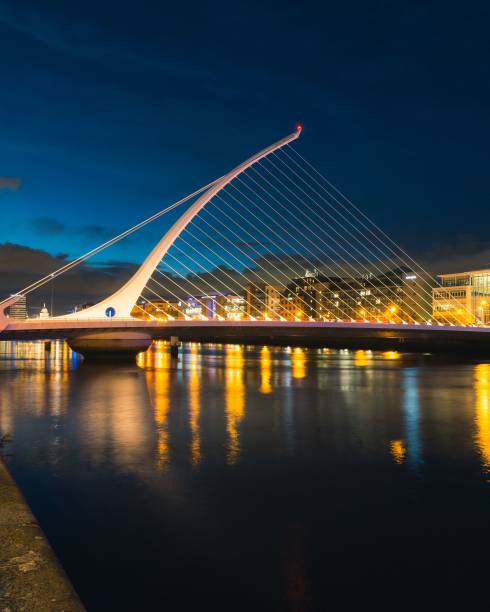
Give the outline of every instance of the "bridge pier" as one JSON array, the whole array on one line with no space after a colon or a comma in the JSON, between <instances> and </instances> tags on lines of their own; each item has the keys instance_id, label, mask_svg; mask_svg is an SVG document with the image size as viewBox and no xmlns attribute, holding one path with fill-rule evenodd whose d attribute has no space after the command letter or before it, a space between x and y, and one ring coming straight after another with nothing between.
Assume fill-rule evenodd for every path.
<instances>
[{"instance_id":1,"label":"bridge pier","mask_svg":"<svg viewBox=\"0 0 490 612\"><path fill-rule=\"evenodd\" d=\"M171 336L170 341L170 354L172 358L177 358L178 356L178 352L180 343L179 340L178 336Z\"/></svg>"},{"instance_id":2,"label":"bridge pier","mask_svg":"<svg viewBox=\"0 0 490 612\"><path fill-rule=\"evenodd\" d=\"M72 350L83 355L85 361L92 362L119 363L134 363L137 354L146 351L152 343L152 336L143 332L135 331L103 331L99 332L95 331L75 335L68 338L68 344Z\"/></svg>"}]
</instances>

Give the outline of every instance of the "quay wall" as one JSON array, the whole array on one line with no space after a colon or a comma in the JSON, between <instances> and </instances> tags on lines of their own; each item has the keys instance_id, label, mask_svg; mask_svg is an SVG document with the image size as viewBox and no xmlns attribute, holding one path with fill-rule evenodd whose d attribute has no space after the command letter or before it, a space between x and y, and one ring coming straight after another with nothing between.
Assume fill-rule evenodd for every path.
<instances>
[{"instance_id":1,"label":"quay wall","mask_svg":"<svg viewBox=\"0 0 490 612\"><path fill-rule=\"evenodd\" d=\"M0 610L39 612L79 612L85 610L41 529L0 456Z\"/></svg>"}]
</instances>

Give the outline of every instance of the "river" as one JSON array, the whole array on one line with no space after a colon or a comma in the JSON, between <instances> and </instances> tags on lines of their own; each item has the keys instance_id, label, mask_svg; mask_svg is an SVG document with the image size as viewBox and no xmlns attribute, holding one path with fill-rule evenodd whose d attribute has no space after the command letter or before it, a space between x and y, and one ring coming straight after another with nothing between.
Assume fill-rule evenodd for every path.
<instances>
[{"instance_id":1,"label":"river","mask_svg":"<svg viewBox=\"0 0 490 612\"><path fill-rule=\"evenodd\" d=\"M419 610L472 609L481 596L485 602L490 535L490 362L449 360L427 355L340 350L184 344L178 360L170 358L167 344L157 341L135 366L107 367L86 365L62 342L53 342L48 353L41 342L0 342L0 431L12 437L3 451L5 460L88 610L210 610L214 611Z\"/></svg>"}]
</instances>

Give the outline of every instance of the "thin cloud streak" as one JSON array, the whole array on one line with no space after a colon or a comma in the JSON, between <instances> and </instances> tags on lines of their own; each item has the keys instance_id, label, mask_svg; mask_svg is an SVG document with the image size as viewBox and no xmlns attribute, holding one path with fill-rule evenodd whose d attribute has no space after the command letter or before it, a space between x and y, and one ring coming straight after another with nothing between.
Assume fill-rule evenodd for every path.
<instances>
[{"instance_id":1,"label":"thin cloud streak","mask_svg":"<svg viewBox=\"0 0 490 612\"><path fill-rule=\"evenodd\" d=\"M11 190L12 191L16 191L20 188L21 184L21 179L17 177L0 177L0 190L7 189Z\"/></svg>"}]
</instances>

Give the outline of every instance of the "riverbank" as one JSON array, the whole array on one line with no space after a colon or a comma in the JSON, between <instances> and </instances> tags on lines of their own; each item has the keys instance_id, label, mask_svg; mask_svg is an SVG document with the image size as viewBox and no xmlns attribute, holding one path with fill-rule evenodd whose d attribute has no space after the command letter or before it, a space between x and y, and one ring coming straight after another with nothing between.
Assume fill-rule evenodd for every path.
<instances>
[{"instance_id":1,"label":"riverbank","mask_svg":"<svg viewBox=\"0 0 490 612\"><path fill-rule=\"evenodd\" d=\"M53 612L80 612L84 609L37 522L3 462L0 457L0 610L14 612L20 611Z\"/></svg>"}]
</instances>

